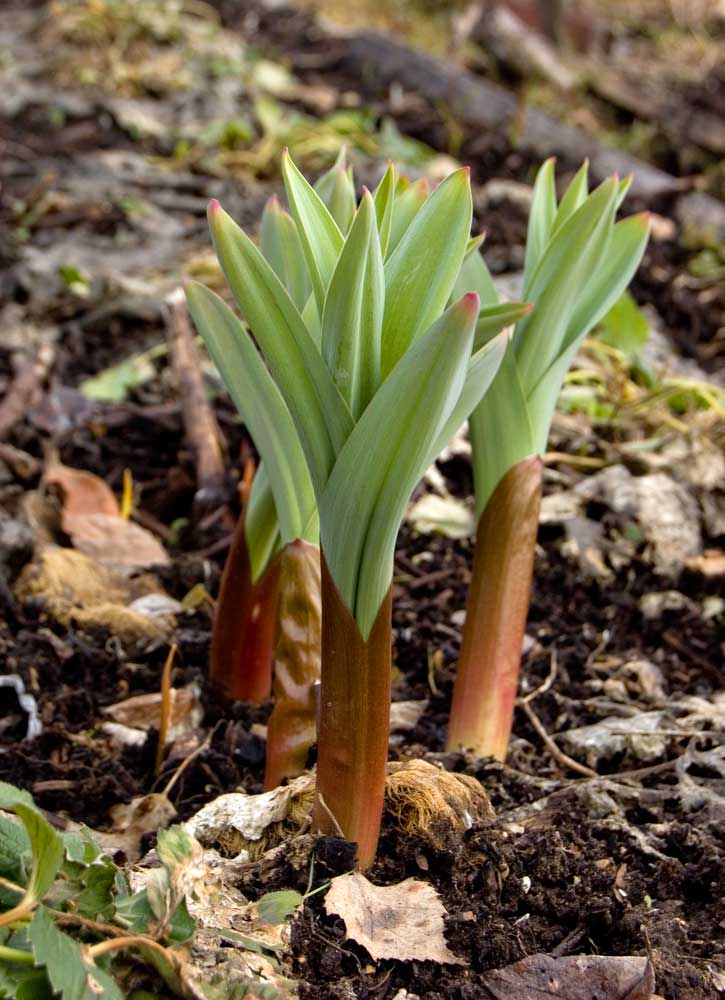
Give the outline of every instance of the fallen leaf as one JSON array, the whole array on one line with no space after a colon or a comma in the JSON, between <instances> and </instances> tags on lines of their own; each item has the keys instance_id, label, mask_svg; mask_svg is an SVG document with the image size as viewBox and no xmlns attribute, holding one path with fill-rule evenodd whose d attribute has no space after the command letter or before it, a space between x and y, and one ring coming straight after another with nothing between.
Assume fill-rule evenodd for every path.
<instances>
[{"instance_id":1,"label":"fallen leaf","mask_svg":"<svg viewBox=\"0 0 725 1000\"><path fill-rule=\"evenodd\" d=\"M410 700L406 701L392 702L390 710L390 733L413 731L429 704L429 700Z\"/></svg>"},{"instance_id":2,"label":"fallen leaf","mask_svg":"<svg viewBox=\"0 0 725 1000\"><path fill-rule=\"evenodd\" d=\"M348 937L364 947L375 960L390 958L405 961L432 961L440 963L463 965L465 961L452 953L446 943L444 933L444 918L446 911L435 889L430 884L413 879L391 886L375 886L359 871L332 878L331 887L325 899L326 913L339 915L344 921Z\"/></svg>"},{"instance_id":3,"label":"fallen leaf","mask_svg":"<svg viewBox=\"0 0 725 1000\"><path fill-rule=\"evenodd\" d=\"M440 496L431 493L425 495L412 506L407 515L407 519L420 534L440 533L452 539L460 539L472 537L475 533L476 527L475 514L470 506L451 496Z\"/></svg>"},{"instance_id":4,"label":"fallen leaf","mask_svg":"<svg viewBox=\"0 0 725 1000\"><path fill-rule=\"evenodd\" d=\"M102 709L115 725L131 731L129 742L134 743L133 736L140 732L145 733L152 727L158 729L160 725L162 695L157 692L129 698ZM200 700L200 690L197 684L193 683L183 688L172 689L170 698L171 709L167 739L167 744L195 729L200 725L203 715L203 710ZM114 728L113 732L120 737L118 729Z\"/></svg>"},{"instance_id":5,"label":"fallen leaf","mask_svg":"<svg viewBox=\"0 0 725 1000\"><path fill-rule=\"evenodd\" d=\"M63 500L61 527L70 537L75 548L104 565L131 570L158 564L168 564L170 558L161 544L146 528L120 517L119 505L113 493L103 480L92 473L63 465L55 457L51 457L46 466L45 481L60 488Z\"/></svg>"},{"instance_id":6,"label":"fallen leaf","mask_svg":"<svg viewBox=\"0 0 725 1000\"><path fill-rule=\"evenodd\" d=\"M113 826L108 832L93 831L93 835L104 850L112 856L121 850L131 864L141 857L140 843L143 836L168 827L176 815L176 809L164 793L149 793L148 795L136 797L129 803L121 803L111 808L110 813Z\"/></svg>"},{"instance_id":7,"label":"fallen leaf","mask_svg":"<svg viewBox=\"0 0 725 1000\"><path fill-rule=\"evenodd\" d=\"M311 810L314 792L314 778L307 773L282 786L261 794L229 793L220 796L202 808L186 824L188 831L206 847L216 848L228 856L235 856L246 851L252 859L257 857L289 835L290 830L299 830Z\"/></svg>"},{"instance_id":8,"label":"fallen leaf","mask_svg":"<svg viewBox=\"0 0 725 1000\"><path fill-rule=\"evenodd\" d=\"M44 479L48 483L59 487L62 493L63 509L61 522L64 530L72 536L72 525L77 517L92 514L102 514L119 519L120 513L118 503L112 491L101 478L89 472L68 467L57 461L51 460L46 468Z\"/></svg>"},{"instance_id":9,"label":"fallen leaf","mask_svg":"<svg viewBox=\"0 0 725 1000\"><path fill-rule=\"evenodd\" d=\"M64 528L70 536L76 549L95 559L101 564L130 570L156 565L165 565L169 563L169 557L162 545L148 530L130 521L124 520L119 517L101 513L67 516L64 511L63 523Z\"/></svg>"},{"instance_id":10,"label":"fallen leaf","mask_svg":"<svg viewBox=\"0 0 725 1000\"><path fill-rule=\"evenodd\" d=\"M577 956L558 958L537 954L505 967L485 974L481 983L479 996L480 1000L529 1000L533 997L563 1000L651 1000L655 985L653 967L646 957Z\"/></svg>"}]
</instances>

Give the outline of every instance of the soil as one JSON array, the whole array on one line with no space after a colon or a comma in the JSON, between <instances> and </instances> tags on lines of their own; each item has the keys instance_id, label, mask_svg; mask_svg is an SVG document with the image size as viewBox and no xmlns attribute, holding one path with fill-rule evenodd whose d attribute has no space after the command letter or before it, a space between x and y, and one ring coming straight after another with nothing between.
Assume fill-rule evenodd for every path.
<instances>
[{"instance_id":1,"label":"soil","mask_svg":"<svg viewBox=\"0 0 725 1000\"><path fill-rule=\"evenodd\" d=\"M421 997L470 1000L481 995L482 974L533 954L648 955L654 964L658 994L671 1000L720 996L713 973L725 962L721 901L725 888L721 771L707 754L717 748L716 722L706 719L684 735L667 728L660 751L642 763L627 747L595 764L600 777L584 778L553 755L527 712L517 712L509 762L475 761L444 751L445 729L471 557L470 542L419 534L406 524L399 537L394 594L394 699L429 701L415 730L392 737L391 757L419 757L480 778L498 817L438 846L406 838L387 815L372 881L389 885L413 875L433 883L446 906L448 946L468 964L462 967L370 960L365 951L346 939L343 921L325 914L321 894L311 897L293 924L289 969L305 999L394 998L401 988ZM19 236L17 203L38 193L37 155L60 179L73 170L73 156L100 150L162 152L163 143L133 141L127 131L93 113L53 131L32 104L17 114L0 114L1 169L0 223L8 227L0 245L0 289L25 324L52 324L58 331L53 377L41 399L12 427L6 442L40 461L51 442L65 464L95 472L119 494L124 469L130 469L140 502L139 520L157 533L173 558L158 574L169 595L181 599L199 583L214 597L229 541L229 525L212 511L199 518L192 509L197 484L171 372L162 358L154 377L121 403L86 405L76 389L85 378L164 338L161 318L123 312L98 318L64 292L49 302L29 291L22 272L22 240L42 250L69 233L123 241L130 227L126 216L111 204L78 197L70 209L29 222ZM604 580L585 574L558 526L541 525L521 691L528 694L554 677L530 705L547 734L560 734L621 712L625 716L652 710L653 694L627 666L644 661L654 666L666 704L711 704L720 690L725 637L704 607L721 593L722 579L684 570L673 582L657 575L642 544ZM104 708L128 696L158 691L166 643L124 644L107 630L69 630L50 618L41 601L17 602L11 586L29 550L0 577L0 663L4 674L18 674L37 701L43 734L25 741L26 717L10 688L0 688L0 778L28 789L47 813L107 829L111 807L165 786L181 762L172 756L155 779L156 732L139 748L119 751L97 731ZM173 686L197 682L204 714L195 743L211 742L187 767L169 795L182 821L224 791L262 788L264 743L254 726L265 722L270 708L231 703L210 689L206 677L212 618L203 608L180 616L173 637L178 647ZM389 97L366 95L361 81L346 76L343 56L304 15L269 15L221 1L220 12L270 55L280 51L303 83L359 92L377 117L393 116L401 132L448 153L452 136L439 110L414 101L401 111ZM694 252L683 247L678 236L652 243L633 289L638 300L653 303L674 351L693 359L707 372L723 371L722 288L681 279ZM535 160L500 134L472 135L464 131L455 155L471 164L477 197L491 178L530 182ZM520 269L526 214L510 200L481 211L492 270L502 273ZM236 513L240 456L249 446L226 396L218 395L213 406L225 437L227 480L221 501ZM262 875L250 872L243 889L251 897L276 888L306 889L308 873L289 863ZM350 848L330 837L317 844L316 885L350 868ZM18 517L25 492L38 486L39 470L5 475L0 491L3 515ZM453 496L471 495L469 460L458 455L439 466ZM686 601L657 619L643 617L641 597L674 588ZM175 213L187 224L188 247L205 246L200 209L187 205ZM17 344L0 341L0 388L12 385ZM258 215L261 191L233 184L248 216ZM603 509L588 512L613 537L617 520ZM195 171L197 191L217 191L220 179ZM546 492L557 491L570 471L565 464L547 479ZM723 536L714 528L703 540L704 548L722 546ZM673 204L643 206L669 217Z\"/></svg>"}]
</instances>

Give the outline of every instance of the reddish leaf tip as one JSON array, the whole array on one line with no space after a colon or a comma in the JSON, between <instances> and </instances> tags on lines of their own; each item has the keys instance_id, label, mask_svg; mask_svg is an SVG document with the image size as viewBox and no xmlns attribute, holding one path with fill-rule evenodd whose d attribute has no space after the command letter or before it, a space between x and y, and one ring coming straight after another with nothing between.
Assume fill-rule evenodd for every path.
<instances>
[{"instance_id":1,"label":"reddish leaf tip","mask_svg":"<svg viewBox=\"0 0 725 1000\"><path fill-rule=\"evenodd\" d=\"M222 209L220 202L216 198L212 198L208 204L207 212L209 217L213 217L217 215Z\"/></svg>"},{"instance_id":2,"label":"reddish leaf tip","mask_svg":"<svg viewBox=\"0 0 725 1000\"><path fill-rule=\"evenodd\" d=\"M467 178L470 179L471 172L471 168L470 165L466 165L463 169L465 172Z\"/></svg>"},{"instance_id":3,"label":"reddish leaf tip","mask_svg":"<svg viewBox=\"0 0 725 1000\"><path fill-rule=\"evenodd\" d=\"M461 299L460 302L461 307L467 311L477 316L480 308L480 298L477 292L472 291L464 294Z\"/></svg>"},{"instance_id":4,"label":"reddish leaf tip","mask_svg":"<svg viewBox=\"0 0 725 1000\"><path fill-rule=\"evenodd\" d=\"M363 197L370 194L369 190L366 185L362 185L361 188L361 196Z\"/></svg>"}]
</instances>

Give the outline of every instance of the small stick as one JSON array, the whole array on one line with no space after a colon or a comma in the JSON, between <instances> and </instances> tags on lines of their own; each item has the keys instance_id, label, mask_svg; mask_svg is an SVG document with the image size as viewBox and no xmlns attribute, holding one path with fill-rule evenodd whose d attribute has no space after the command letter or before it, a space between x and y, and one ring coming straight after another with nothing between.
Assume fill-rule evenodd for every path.
<instances>
[{"instance_id":1,"label":"small stick","mask_svg":"<svg viewBox=\"0 0 725 1000\"><path fill-rule=\"evenodd\" d=\"M556 651L554 648L551 654L549 671L547 677L539 686L529 693L516 699L516 705L520 707L529 703L541 694L546 692L551 686L556 678L557 670L557 658Z\"/></svg>"},{"instance_id":2,"label":"small stick","mask_svg":"<svg viewBox=\"0 0 725 1000\"><path fill-rule=\"evenodd\" d=\"M0 405L0 438L4 438L14 426L36 402L40 392L42 384L49 373L55 360L55 349L51 343L43 343L35 354L21 363L10 387Z\"/></svg>"},{"instance_id":3,"label":"small stick","mask_svg":"<svg viewBox=\"0 0 725 1000\"><path fill-rule=\"evenodd\" d=\"M177 650L176 644L172 644L163 667L161 682L161 709L155 765L155 775L158 776L163 762L164 751L169 729L171 710L171 670Z\"/></svg>"},{"instance_id":4,"label":"small stick","mask_svg":"<svg viewBox=\"0 0 725 1000\"><path fill-rule=\"evenodd\" d=\"M525 713L534 728L544 743L551 756L562 766L590 778L596 778L600 777L597 772L586 766L579 763L560 750L546 730L538 717L527 701L521 701L519 705Z\"/></svg>"},{"instance_id":5,"label":"small stick","mask_svg":"<svg viewBox=\"0 0 725 1000\"><path fill-rule=\"evenodd\" d=\"M164 313L171 364L178 384L186 437L193 451L198 488L196 498L197 503L206 504L220 495L225 476L220 430L208 400L203 380L201 360L189 319L183 289L177 288L164 299Z\"/></svg>"}]
</instances>

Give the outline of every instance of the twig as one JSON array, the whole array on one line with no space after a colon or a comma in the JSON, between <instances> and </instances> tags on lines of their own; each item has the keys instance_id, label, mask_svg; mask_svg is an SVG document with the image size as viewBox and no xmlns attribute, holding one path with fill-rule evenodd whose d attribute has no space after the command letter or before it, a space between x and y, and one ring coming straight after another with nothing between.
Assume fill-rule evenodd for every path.
<instances>
[{"instance_id":1,"label":"twig","mask_svg":"<svg viewBox=\"0 0 725 1000\"><path fill-rule=\"evenodd\" d=\"M317 793L317 800L331 820L337 831L339 837L346 839L338 821L326 803L322 794L318 788Z\"/></svg>"},{"instance_id":2,"label":"twig","mask_svg":"<svg viewBox=\"0 0 725 1000\"><path fill-rule=\"evenodd\" d=\"M175 642L170 648L162 671L161 686L161 696L160 717L155 764L155 776L159 774L163 761L165 745L167 740L171 714L171 670L177 650Z\"/></svg>"},{"instance_id":3,"label":"twig","mask_svg":"<svg viewBox=\"0 0 725 1000\"><path fill-rule=\"evenodd\" d=\"M564 452L552 451L544 454L543 460L546 465L555 464L564 464L584 468L602 468L607 465L607 460L589 456L572 455Z\"/></svg>"},{"instance_id":4,"label":"twig","mask_svg":"<svg viewBox=\"0 0 725 1000\"><path fill-rule=\"evenodd\" d=\"M55 347L49 343L43 343L32 357L27 359L20 367L10 387L0 405L0 438L4 438L17 422L26 415L29 407L33 405L41 389L42 384L52 368L55 357Z\"/></svg>"},{"instance_id":5,"label":"twig","mask_svg":"<svg viewBox=\"0 0 725 1000\"><path fill-rule=\"evenodd\" d=\"M103 935L110 935L114 937L122 937L128 935L126 930L110 924L95 921L81 916L74 913L59 911L51 908L47 908L51 916L59 923L77 925L96 932Z\"/></svg>"},{"instance_id":6,"label":"twig","mask_svg":"<svg viewBox=\"0 0 725 1000\"><path fill-rule=\"evenodd\" d=\"M548 674L544 681L535 689L527 695L520 697L516 699L516 705L521 707L529 703L541 694L546 692L552 685L556 677L558 665L557 660L556 649L552 649L550 660L550 665Z\"/></svg>"},{"instance_id":7,"label":"twig","mask_svg":"<svg viewBox=\"0 0 725 1000\"><path fill-rule=\"evenodd\" d=\"M519 704L527 716L533 727L544 743L551 756L562 766L570 769L589 778L596 778L601 777L593 769L581 764L563 752L555 743L528 702L524 701Z\"/></svg>"},{"instance_id":8,"label":"twig","mask_svg":"<svg viewBox=\"0 0 725 1000\"><path fill-rule=\"evenodd\" d=\"M92 946L87 949L87 953L94 960L98 957L109 952L123 948L141 948L146 947L161 954L166 961L170 961L169 950L150 937L143 935L130 935L122 937L111 938Z\"/></svg>"},{"instance_id":9,"label":"twig","mask_svg":"<svg viewBox=\"0 0 725 1000\"><path fill-rule=\"evenodd\" d=\"M164 303L164 314L171 363L178 385L186 436L193 451L198 488L196 500L205 505L220 495L225 476L220 431L208 400L203 380L201 360L194 338L186 307L184 294L182 288L177 288L166 297Z\"/></svg>"},{"instance_id":10,"label":"twig","mask_svg":"<svg viewBox=\"0 0 725 1000\"><path fill-rule=\"evenodd\" d=\"M200 746L189 755L176 770L169 781L163 789L161 794L168 798L170 792L174 785L189 765L199 756L208 749L216 733L224 720L219 720L207 736Z\"/></svg>"}]
</instances>

